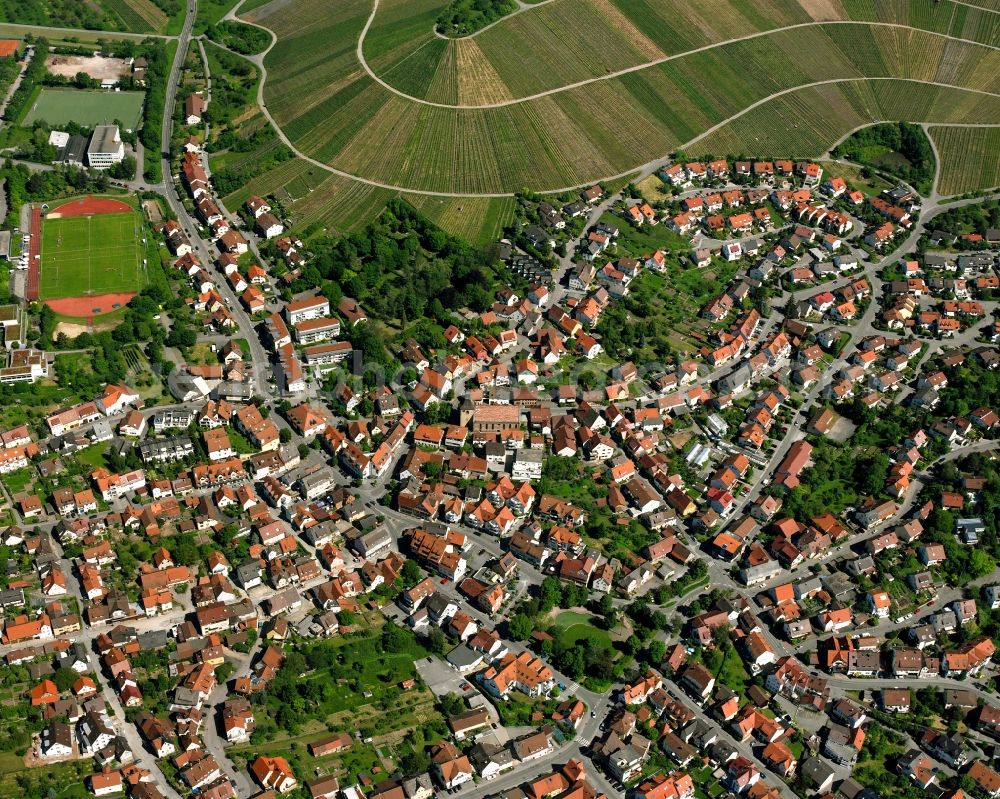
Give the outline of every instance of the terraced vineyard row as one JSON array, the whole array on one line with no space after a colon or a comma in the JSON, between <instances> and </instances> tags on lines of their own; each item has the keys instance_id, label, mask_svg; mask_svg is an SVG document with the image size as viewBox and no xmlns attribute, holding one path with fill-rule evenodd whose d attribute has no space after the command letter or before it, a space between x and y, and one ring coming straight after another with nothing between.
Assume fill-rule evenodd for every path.
<instances>
[{"instance_id":1,"label":"terraced vineyard row","mask_svg":"<svg viewBox=\"0 0 1000 799\"><path fill-rule=\"evenodd\" d=\"M167 20L166 15L152 4L142 3L143 0L103 0L102 4L110 14L119 18L123 24L123 30L140 33L155 32L164 28ZM160 12L155 16L152 11Z\"/></svg>"},{"instance_id":2,"label":"terraced vineyard row","mask_svg":"<svg viewBox=\"0 0 1000 799\"><path fill-rule=\"evenodd\" d=\"M640 29L648 32L666 53L677 53L710 43L742 36L752 32L815 21L817 17L805 8L811 4L790 0L765 0L761 2L747 3L730 0L693 0L687 3L676 0L612 0ZM838 19L843 17L838 13L823 18Z\"/></svg>"},{"instance_id":3,"label":"terraced vineyard row","mask_svg":"<svg viewBox=\"0 0 1000 799\"><path fill-rule=\"evenodd\" d=\"M363 25L364 3L356 2L340 8L325 28L312 21L293 31L267 59L272 78L264 86L269 109L300 151L349 173L394 186L454 193L500 193L524 188L553 189L621 173L658 158L704 131L773 94L820 81L900 77L1000 93L1000 51L916 30L882 28L861 24L821 25L773 33L700 51L627 75L504 107L476 109L429 108L393 94L359 70L351 55L351 31ZM309 48L317 41L326 41L328 58L314 58ZM314 0L295 0L281 12L309 7Z\"/></svg>"},{"instance_id":4,"label":"terraced vineyard row","mask_svg":"<svg viewBox=\"0 0 1000 799\"><path fill-rule=\"evenodd\" d=\"M751 3L729 0L558 0L509 18L471 38L431 44L433 20L443 0L382 0L365 41L364 52L371 68L390 85L414 97L453 104L456 84L459 104L488 103L530 95L647 63L715 43L780 28L826 21L859 21L900 25L988 44L1000 41L1000 14L947 0L767 0ZM468 89L482 75L488 86L483 92ZM419 67L423 74L417 77L408 66ZM910 57L918 60L924 54L912 50ZM435 73L444 64L444 75ZM807 52L800 46L793 53Z\"/></svg>"},{"instance_id":5,"label":"terraced vineyard row","mask_svg":"<svg viewBox=\"0 0 1000 799\"><path fill-rule=\"evenodd\" d=\"M331 230L348 231L362 227L382 211L391 198L402 197L445 230L474 243L486 243L497 239L506 225L513 219L515 201L513 197L486 198L440 197L402 192L370 186L351 179L331 174L296 157L257 177L240 190L222 198L227 207L237 208L252 194L277 197L296 229L301 230L317 223Z\"/></svg>"},{"instance_id":6,"label":"terraced vineyard row","mask_svg":"<svg viewBox=\"0 0 1000 799\"><path fill-rule=\"evenodd\" d=\"M993 10L1000 11L1000 0L964 0L970 5Z\"/></svg>"},{"instance_id":7,"label":"terraced vineyard row","mask_svg":"<svg viewBox=\"0 0 1000 799\"><path fill-rule=\"evenodd\" d=\"M227 208L236 209L245 202L248 197L255 194L260 195L276 193L300 176L312 169L319 175L320 182L330 174L297 157L283 162L270 170L254 178L238 190L222 198L224 204Z\"/></svg>"},{"instance_id":8,"label":"terraced vineyard row","mask_svg":"<svg viewBox=\"0 0 1000 799\"><path fill-rule=\"evenodd\" d=\"M443 4L440 0L380 0L376 15L364 42L365 56L374 67L376 63L389 68L417 48L424 46L429 40L447 41L436 37L433 30L435 21Z\"/></svg>"},{"instance_id":9,"label":"terraced vineyard row","mask_svg":"<svg viewBox=\"0 0 1000 799\"><path fill-rule=\"evenodd\" d=\"M1000 39L1000 13L970 8L966 6L958 6L951 27L950 34L957 37L982 42L994 43Z\"/></svg>"},{"instance_id":10,"label":"terraced vineyard row","mask_svg":"<svg viewBox=\"0 0 1000 799\"><path fill-rule=\"evenodd\" d=\"M874 122L901 119L920 119L943 123L1000 122L1000 106L995 99L967 91L892 80L882 81L861 81L799 89L765 102L701 139L686 150L690 154L713 154L717 155L750 153L763 156L816 156L823 153L833 141L857 128Z\"/></svg>"},{"instance_id":11,"label":"terraced vineyard row","mask_svg":"<svg viewBox=\"0 0 1000 799\"><path fill-rule=\"evenodd\" d=\"M897 118L942 123L1000 123L998 97L961 89L1000 93L1000 52L923 31L854 24L818 25L773 33L693 53L613 79L498 108L453 109L424 106L390 93L364 72L355 55L357 40L371 10L369 0L346 0L330 9L318 0L292 0L273 16L280 43L268 56L269 77L265 87L268 108L300 151L351 174L390 185L450 193L490 193L553 189L624 173L690 142L689 152L818 156L841 134L872 121ZM614 43L606 29L595 35L606 47L585 55L573 51L560 77L540 74L523 49L546 40L529 20L544 11L554 37L572 23L559 17L569 8L559 1L516 17L474 38L450 41L416 34L431 19L440 0L384 0L364 52L384 78L412 93L446 103L496 103L544 80L560 82L600 65ZM390 198L401 196L449 231L478 242L493 239L514 211L510 197L438 197L369 185L294 159L262 175L225 200L235 206L251 192L279 196L297 228L317 223L339 231L358 228L382 210ZM671 42L681 50L729 33L730 27L765 26L782 14L820 18L875 12L862 0L813 0L802 5L776 0L748 9L714 4L712 26L678 26L671 38L650 21L677 6L675 0L589 0L573 6L588 31L600 15L627 15L627 26L650 33L628 44L629 58ZM942 183L963 192L978 181L975 174L952 175L946 158L963 146L971 152L998 152L996 134L941 127ZM958 16L951 3L945 21L934 11L907 11L906 3L892 2L878 9L879 18L912 14L914 24L952 30ZM522 28L504 51L491 43L494 29ZM708 14L708 0L697 0L686 13ZM1000 166L990 162L978 182L989 181ZM900 80L942 82L956 88ZM391 11L396 21L379 20ZM973 15L992 16L966 7Z\"/></svg>"},{"instance_id":12,"label":"terraced vineyard row","mask_svg":"<svg viewBox=\"0 0 1000 799\"><path fill-rule=\"evenodd\" d=\"M937 150L940 163L940 170L938 190L943 196L983 190L1000 186L1000 128L930 127L929 131Z\"/></svg>"},{"instance_id":13,"label":"terraced vineyard row","mask_svg":"<svg viewBox=\"0 0 1000 799\"><path fill-rule=\"evenodd\" d=\"M284 120L304 118L311 120L313 125L322 126L332 120L330 114L322 109L317 115L312 112L328 99L358 91L353 84L364 74L356 58L357 41L371 8L370 0L344 0L335 4L324 3L320 0L298 0L282 6L281 11L266 18L259 16L268 6L256 9L246 16L250 21L266 23L278 36L278 41L268 54L266 62L269 72L266 84L268 105L275 117ZM348 103L342 98L334 108L341 108ZM294 138L305 129L293 133L286 128L286 133Z\"/></svg>"},{"instance_id":14,"label":"terraced vineyard row","mask_svg":"<svg viewBox=\"0 0 1000 799\"><path fill-rule=\"evenodd\" d=\"M475 38L480 50L515 97L528 95L570 83L606 74L631 65L646 63L665 54L646 45L642 47L633 44L622 31L612 27L598 0L580 0L570 3L558 1L514 17Z\"/></svg>"}]
</instances>

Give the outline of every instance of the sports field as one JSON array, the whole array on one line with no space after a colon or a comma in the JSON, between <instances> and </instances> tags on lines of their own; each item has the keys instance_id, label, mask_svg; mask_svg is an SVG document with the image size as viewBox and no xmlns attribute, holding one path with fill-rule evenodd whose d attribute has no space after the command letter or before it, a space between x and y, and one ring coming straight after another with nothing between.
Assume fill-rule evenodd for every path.
<instances>
[{"instance_id":1,"label":"sports field","mask_svg":"<svg viewBox=\"0 0 1000 799\"><path fill-rule=\"evenodd\" d=\"M128 129L136 129L140 120L144 94L140 92L119 92L99 90L58 89L46 87L42 89L34 103L26 114L23 122L24 126L31 126L35 121L42 120L53 126L61 126L73 121L85 128L100 124L108 124L118 120Z\"/></svg>"},{"instance_id":2,"label":"sports field","mask_svg":"<svg viewBox=\"0 0 1000 799\"><path fill-rule=\"evenodd\" d=\"M69 297L84 297L117 293L135 293L144 285L143 268L142 223L138 212L126 212L89 216L75 216L45 219L42 224L39 294L42 300Z\"/></svg>"}]
</instances>

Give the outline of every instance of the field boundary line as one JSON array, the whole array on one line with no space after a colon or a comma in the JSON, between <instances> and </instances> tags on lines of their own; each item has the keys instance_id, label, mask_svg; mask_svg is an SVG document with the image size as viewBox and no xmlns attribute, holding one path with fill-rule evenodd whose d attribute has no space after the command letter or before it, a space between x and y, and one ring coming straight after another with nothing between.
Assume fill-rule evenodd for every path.
<instances>
[{"instance_id":1,"label":"field boundary line","mask_svg":"<svg viewBox=\"0 0 1000 799\"><path fill-rule=\"evenodd\" d=\"M452 192L423 189L396 185L360 176L335 167L303 153L290 139L266 107L263 100L263 90L266 74L264 70L258 89L258 106L282 142L298 157L304 161L331 174L373 187L422 196L449 198L500 198L517 196L515 192ZM843 83L896 81L928 85L1000 98L1000 94L938 82L917 79L882 76L832 79L803 84L785 89L763 98L707 129L689 141L678 145L671 150L684 150L727 124L736 120L755 108L781 96L813 87ZM637 173L646 173L667 158L669 152L643 164L639 164L613 175L596 177L570 186L535 189L540 194L556 194L580 189L597 183L618 180ZM978 123L968 123L961 126L978 127ZM879 122L874 120L864 127Z\"/></svg>"},{"instance_id":2,"label":"field boundary line","mask_svg":"<svg viewBox=\"0 0 1000 799\"><path fill-rule=\"evenodd\" d=\"M0 27L0 32L14 32L56 35L62 37L74 36L79 37L81 33L91 36L103 38L109 38L113 37L140 42L147 38L154 38L166 40L176 40L179 36L153 33L142 33L107 30L93 30L82 28L68 28L52 26L43 26L11 22L1 22ZM91 42L85 42L82 44L91 44Z\"/></svg>"},{"instance_id":3,"label":"field boundary line","mask_svg":"<svg viewBox=\"0 0 1000 799\"><path fill-rule=\"evenodd\" d=\"M493 109L517 105L583 87L591 84L614 79L651 68L675 60L741 42L749 41L779 33L829 25L856 25L922 32L934 36L1000 52L1000 46L989 45L962 38L930 31L899 23L867 22L852 20L838 20L798 23L757 32L702 46L607 73L514 99L479 105L461 104L450 104L431 101L408 94L388 83L371 68L366 59L363 50L364 41L378 10L379 0L374 0L373 10L360 34L356 50L356 56L362 68L371 78L384 88L400 97L415 103L437 108L462 110Z\"/></svg>"},{"instance_id":4,"label":"field boundary line","mask_svg":"<svg viewBox=\"0 0 1000 799\"><path fill-rule=\"evenodd\" d=\"M995 14L1000 14L1000 10L989 8L960 0L951 0L955 5L959 5L974 9L983 12Z\"/></svg>"},{"instance_id":5,"label":"field boundary line","mask_svg":"<svg viewBox=\"0 0 1000 799\"><path fill-rule=\"evenodd\" d=\"M452 37L442 34L437 31L436 25L432 26L432 31L435 36L446 41L460 41L466 39L472 39L492 28L525 12L539 8L554 2L554 0L544 0L531 4L525 3L521 0L517 0L519 8L470 34L464 36ZM959 0L950 0L954 6L963 6L987 13L1000 14L1000 10L992 9Z\"/></svg>"},{"instance_id":6,"label":"field boundary line","mask_svg":"<svg viewBox=\"0 0 1000 799\"><path fill-rule=\"evenodd\" d=\"M335 167L305 154L294 144L274 118L263 99L268 72L263 60L278 42L278 36L273 30L256 22L240 18L239 21L267 32L271 38L271 44L260 53L247 59L261 70L257 93L257 104L279 138L298 158L331 174L373 187L422 196L449 198L504 198L517 196L515 192L448 192L406 187L366 178ZM788 88L767 96L703 131L689 141L676 146L673 150L683 150L767 102L790 93L818 86L873 81L897 81L935 86L1000 98L1000 94L934 81L886 76L875 77L842 78L819 81ZM569 186L537 189L540 194L556 194L576 190L596 183L618 180L637 173L643 178L668 157L668 152L660 157L613 175L600 177ZM358 51L360 51L364 36L371 24L379 1L375 0L373 11L359 39ZM237 19L243 0L227 13L225 19ZM976 128L978 123L942 123ZM900 27L910 30L920 30L907 26L885 23L893 27ZM805 23L806 26L824 23ZM702 49L720 46L716 44Z\"/></svg>"},{"instance_id":7,"label":"field boundary line","mask_svg":"<svg viewBox=\"0 0 1000 799\"><path fill-rule=\"evenodd\" d=\"M88 296L92 294L93 280L93 257L91 248L92 244L92 217L86 217L87 223L87 273L88 277L87 292Z\"/></svg>"}]
</instances>

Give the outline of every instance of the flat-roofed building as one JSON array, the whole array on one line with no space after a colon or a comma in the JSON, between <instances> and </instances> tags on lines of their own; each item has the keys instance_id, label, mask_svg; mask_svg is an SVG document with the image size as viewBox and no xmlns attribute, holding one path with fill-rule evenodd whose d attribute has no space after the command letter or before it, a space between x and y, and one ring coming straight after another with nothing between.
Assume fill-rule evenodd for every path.
<instances>
[{"instance_id":1,"label":"flat-roofed building","mask_svg":"<svg viewBox=\"0 0 1000 799\"><path fill-rule=\"evenodd\" d=\"M117 125L99 125L94 128L87 150L87 165L95 169L107 169L120 162L124 159L124 145Z\"/></svg>"}]
</instances>

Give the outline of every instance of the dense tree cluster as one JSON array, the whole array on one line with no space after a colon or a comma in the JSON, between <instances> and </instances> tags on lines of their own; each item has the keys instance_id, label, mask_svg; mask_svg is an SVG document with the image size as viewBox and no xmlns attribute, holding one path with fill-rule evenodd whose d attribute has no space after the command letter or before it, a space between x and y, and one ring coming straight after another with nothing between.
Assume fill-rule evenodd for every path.
<instances>
[{"instance_id":1,"label":"dense tree cluster","mask_svg":"<svg viewBox=\"0 0 1000 799\"><path fill-rule=\"evenodd\" d=\"M910 184L925 196L930 193L935 170L935 160L931 144L920 126L905 122L876 124L858 131L835 148L833 155L838 158L844 158L873 167L902 179Z\"/></svg>"},{"instance_id":2,"label":"dense tree cluster","mask_svg":"<svg viewBox=\"0 0 1000 799\"><path fill-rule=\"evenodd\" d=\"M448 35L465 36L475 32L517 9L516 0L452 0L437 18L437 31Z\"/></svg>"},{"instance_id":3,"label":"dense tree cluster","mask_svg":"<svg viewBox=\"0 0 1000 799\"><path fill-rule=\"evenodd\" d=\"M250 133L237 134L233 127L234 121L246 108L256 100L257 70L247 60L216 46L210 44L205 47L212 78L212 102L205 112L205 117L211 124L216 136L211 145L213 151L251 152L259 149L274 138L274 131L265 125Z\"/></svg>"},{"instance_id":4,"label":"dense tree cluster","mask_svg":"<svg viewBox=\"0 0 1000 799\"><path fill-rule=\"evenodd\" d=\"M85 192L102 192L108 189L107 175L100 173L93 174L75 167L56 168L48 171L33 171L25 165L15 165L8 160L0 173L0 179L7 179L5 184L8 214L6 225L10 228L17 227L19 223L19 212L22 205L26 202L55 200L64 197Z\"/></svg>"},{"instance_id":5,"label":"dense tree cluster","mask_svg":"<svg viewBox=\"0 0 1000 799\"><path fill-rule=\"evenodd\" d=\"M933 224L934 229L948 232L954 235L958 235L966 233L977 233L985 237L987 229L1000 227L1000 203L996 200L991 200L980 203L975 203L951 209L934 217ZM958 247L967 246L961 240L957 243Z\"/></svg>"},{"instance_id":6,"label":"dense tree cluster","mask_svg":"<svg viewBox=\"0 0 1000 799\"><path fill-rule=\"evenodd\" d=\"M97 3L78 2L80 0L0 0L0 20L22 24L74 28L92 30L114 29L116 25L110 15Z\"/></svg>"},{"instance_id":7,"label":"dense tree cluster","mask_svg":"<svg viewBox=\"0 0 1000 799\"><path fill-rule=\"evenodd\" d=\"M231 20L224 20L208 28L206 34L210 39L238 53L245 55L253 55L263 52L271 42L271 38L267 31L256 27Z\"/></svg>"},{"instance_id":8,"label":"dense tree cluster","mask_svg":"<svg viewBox=\"0 0 1000 799\"><path fill-rule=\"evenodd\" d=\"M291 287L292 292L320 286L333 302L345 294L358 300L373 317L386 320L398 320L403 327L423 317L442 319L448 310L467 306L479 312L490 307L500 284L498 277L499 262L494 247L476 248L440 229L403 201L392 200L380 218L362 230L336 238L319 238L312 243L314 258Z\"/></svg>"},{"instance_id":9,"label":"dense tree cluster","mask_svg":"<svg viewBox=\"0 0 1000 799\"><path fill-rule=\"evenodd\" d=\"M36 87L40 84L46 74L45 61L49 51L48 41L42 37L34 41L34 56L25 70L20 84L8 104L4 112L3 118L8 121L15 121L20 119L34 95Z\"/></svg>"},{"instance_id":10,"label":"dense tree cluster","mask_svg":"<svg viewBox=\"0 0 1000 799\"><path fill-rule=\"evenodd\" d=\"M146 40L147 45L143 53L148 61L146 83L147 87L144 108L141 136L146 155L144 162L144 177L151 182L159 182L162 174L161 161L156 154L161 152L162 124L170 66L165 46L161 40Z\"/></svg>"}]
</instances>

